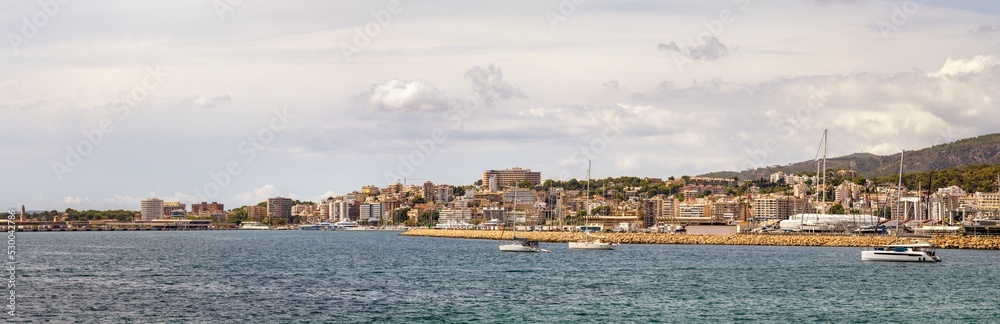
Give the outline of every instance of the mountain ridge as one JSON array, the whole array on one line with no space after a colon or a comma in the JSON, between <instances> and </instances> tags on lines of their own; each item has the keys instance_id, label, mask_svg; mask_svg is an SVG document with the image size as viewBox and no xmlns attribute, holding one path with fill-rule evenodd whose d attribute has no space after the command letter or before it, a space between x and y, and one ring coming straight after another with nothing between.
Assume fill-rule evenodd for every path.
<instances>
[{"instance_id":1,"label":"mountain ridge","mask_svg":"<svg viewBox=\"0 0 1000 324\"><path fill-rule=\"evenodd\" d=\"M1000 133L994 133L959 140L948 143L936 145L922 149L905 152L904 169L907 173L918 172L937 171L976 164L1000 164ZM859 175L866 177L882 177L894 175L898 172L899 162L899 153L888 155L877 155L869 153L855 153L849 155L827 159L827 168L831 170L837 170L841 169L858 171ZM815 162L811 160L780 166L772 166L737 172L733 171L714 172L698 175L702 177L753 179L764 177L779 171L788 174L793 174L801 172L816 172Z\"/></svg>"}]
</instances>

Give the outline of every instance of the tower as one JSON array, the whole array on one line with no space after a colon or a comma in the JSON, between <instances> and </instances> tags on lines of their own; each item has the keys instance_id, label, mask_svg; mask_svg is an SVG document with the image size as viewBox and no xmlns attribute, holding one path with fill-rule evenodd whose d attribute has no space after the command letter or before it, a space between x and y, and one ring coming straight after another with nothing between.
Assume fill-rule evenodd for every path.
<instances>
[{"instance_id":1,"label":"tower","mask_svg":"<svg viewBox=\"0 0 1000 324\"><path fill-rule=\"evenodd\" d=\"M22 222L24 221L24 217L26 213L26 210L24 205L22 205L21 207L21 211L20 220L18 220Z\"/></svg>"}]
</instances>

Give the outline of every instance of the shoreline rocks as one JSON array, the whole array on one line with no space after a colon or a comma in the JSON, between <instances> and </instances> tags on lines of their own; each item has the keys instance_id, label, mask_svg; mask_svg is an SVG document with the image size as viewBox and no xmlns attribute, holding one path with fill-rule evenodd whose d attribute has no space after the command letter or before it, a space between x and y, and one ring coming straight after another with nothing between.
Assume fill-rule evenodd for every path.
<instances>
[{"instance_id":1,"label":"shoreline rocks","mask_svg":"<svg viewBox=\"0 0 1000 324\"><path fill-rule=\"evenodd\" d=\"M745 234L723 235L699 235L656 233L601 233L602 240L627 244L682 244L705 245L748 245L771 246L817 246L840 247L868 247L892 244L895 238L888 236L857 236L814 234ZM903 244L921 241L931 243L937 248L950 249L1000 250L1000 237L982 236L940 235L925 239L909 238L900 238L899 243ZM414 236L473 239L496 240L511 240L514 232L506 231L412 229L411 229L399 235ZM585 234L578 232L522 232L517 232L518 236L541 242L550 242L561 243L582 240Z\"/></svg>"}]
</instances>

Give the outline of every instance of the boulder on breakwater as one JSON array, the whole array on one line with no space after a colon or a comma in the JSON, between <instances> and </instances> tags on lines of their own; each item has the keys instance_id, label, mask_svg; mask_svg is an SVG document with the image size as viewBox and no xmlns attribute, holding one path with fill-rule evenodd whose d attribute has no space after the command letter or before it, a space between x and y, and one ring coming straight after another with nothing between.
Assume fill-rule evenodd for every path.
<instances>
[{"instance_id":1,"label":"boulder on breakwater","mask_svg":"<svg viewBox=\"0 0 1000 324\"><path fill-rule=\"evenodd\" d=\"M699 235L656 233L600 233L604 241L617 242L624 244L685 244L708 245L755 245L778 246L819 246L842 247L867 247L892 244L895 237L885 236L856 236L813 234L746 234L724 235ZM928 241L938 248L955 249L969 249L1000 250L1000 237L951 235L933 236ZM514 233L508 231L458 230L412 229L400 235L493 240L511 240ZM568 242L582 240L585 234L579 232L522 232L516 232L517 236L541 242ZM900 238L900 244L917 243L917 239L907 238Z\"/></svg>"}]
</instances>

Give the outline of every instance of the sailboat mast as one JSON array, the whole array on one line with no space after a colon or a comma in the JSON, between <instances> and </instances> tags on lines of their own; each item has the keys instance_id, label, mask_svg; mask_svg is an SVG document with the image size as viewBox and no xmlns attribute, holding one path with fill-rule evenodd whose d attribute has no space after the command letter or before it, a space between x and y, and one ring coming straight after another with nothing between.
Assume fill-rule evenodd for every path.
<instances>
[{"instance_id":1,"label":"sailboat mast","mask_svg":"<svg viewBox=\"0 0 1000 324\"><path fill-rule=\"evenodd\" d=\"M823 190L822 197L823 204L825 209L826 187L826 182L827 160L827 155L828 129L825 129L823 138L824 148L824 152L822 164L822 174L823 172L822 181Z\"/></svg>"},{"instance_id":2,"label":"sailboat mast","mask_svg":"<svg viewBox=\"0 0 1000 324\"><path fill-rule=\"evenodd\" d=\"M586 205L585 207L587 211L587 218L583 225L587 226L589 225L585 222L589 222L591 217L591 210L589 202L590 202L590 186L591 166L591 162L592 161L588 160L588 168L586 182L587 180L586 189Z\"/></svg>"},{"instance_id":3,"label":"sailboat mast","mask_svg":"<svg viewBox=\"0 0 1000 324\"><path fill-rule=\"evenodd\" d=\"M900 165L897 193L897 216L896 229L895 233L896 239L898 242L898 237L901 219L902 211L901 207L902 189L903 165L903 157L906 150L901 150Z\"/></svg>"}]
</instances>

